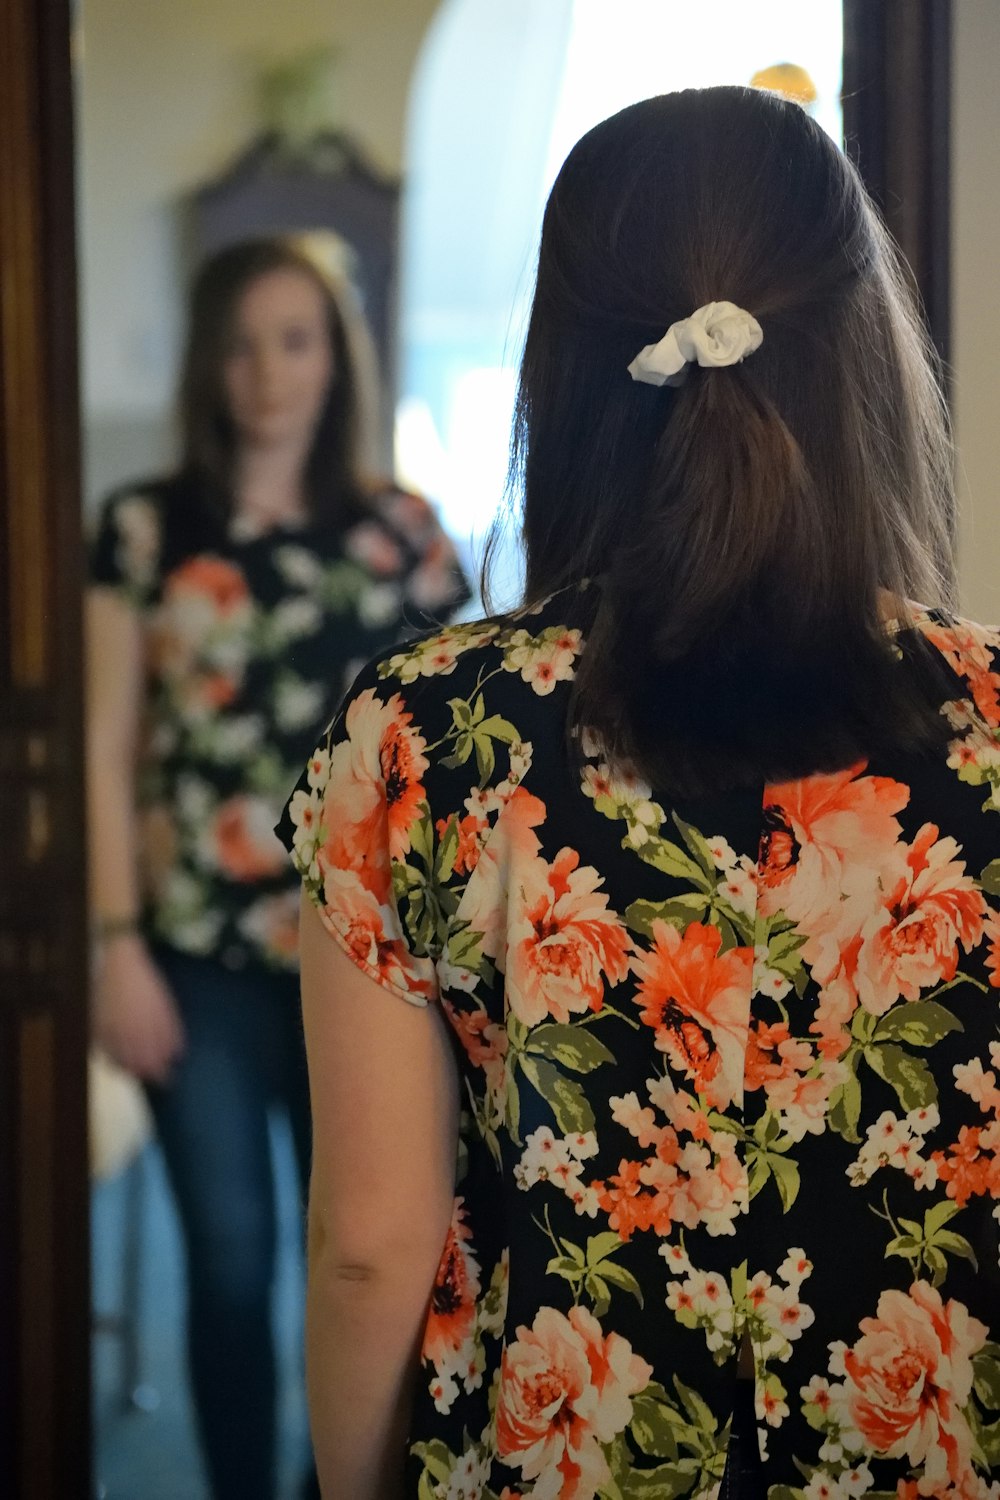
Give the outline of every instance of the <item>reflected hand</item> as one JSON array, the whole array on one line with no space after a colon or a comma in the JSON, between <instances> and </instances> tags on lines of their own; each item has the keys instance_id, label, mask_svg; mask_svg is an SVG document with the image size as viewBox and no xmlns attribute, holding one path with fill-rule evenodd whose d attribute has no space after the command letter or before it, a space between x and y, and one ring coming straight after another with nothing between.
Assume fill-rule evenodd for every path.
<instances>
[{"instance_id":1,"label":"reflected hand","mask_svg":"<svg viewBox=\"0 0 1000 1500\"><path fill-rule=\"evenodd\" d=\"M184 1030L175 1000L141 938L130 933L107 940L98 954L94 987L93 1038L115 1062L136 1077L155 1083L165 1083L176 1060L182 1055L185 1045Z\"/></svg>"}]
</instances>

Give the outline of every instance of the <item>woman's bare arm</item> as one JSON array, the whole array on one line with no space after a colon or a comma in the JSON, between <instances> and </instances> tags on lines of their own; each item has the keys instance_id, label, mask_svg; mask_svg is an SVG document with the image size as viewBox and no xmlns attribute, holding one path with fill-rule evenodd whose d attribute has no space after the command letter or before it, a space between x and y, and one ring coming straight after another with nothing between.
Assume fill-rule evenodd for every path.
<instances>
[{"instance_id":1,"label":"woman's bare arm","mask_svg":"<svg viewBox=\"0 0 1000 1500\"><path fill-rule=\"evenodd\" d=\"M401 1497L404 1460L422 1336L434 1281L452 1217L459 1109L458 1072L446 1023L438 1007L418 1008L387 992L353 965L324 927L312 903L304 901L301 925L303 1002L313 1115L313 1160L309 1212L309 1281L307 1307L307 1373L312 1434L324 1500L396 1500Z\"/></svg>"},{"instance_id":2,"label":"woman's bare arm","mask_svg":"<svg viewBox=\"0 0 1000 1500\"><path fill-rule=\"evenodd\" d=\"M90 867L90 905L95 924L135 918L139 909L135 814L135 766L144 680L142 627L138 613L112 589L92 588L86 598L87 778Z\"/></svg>"},{"instance_id":3,"label":"woman's bare arm","mask_svg":"<svg viewBox=\"0 0 1000 1500\"><path fill-rule=\"evenodd\" d=\"M137 930L130 930L139 915L140 900L135 805L135 767L144 689L143 639L140 618L127 602L110 589L92 588L86 600L87 778L90 906L97 934L93 1020L95 1037L118 1063L138 1076L163 1082L183 1047L183 1032L175 1005Z\"/></svg>"}]
</instances>

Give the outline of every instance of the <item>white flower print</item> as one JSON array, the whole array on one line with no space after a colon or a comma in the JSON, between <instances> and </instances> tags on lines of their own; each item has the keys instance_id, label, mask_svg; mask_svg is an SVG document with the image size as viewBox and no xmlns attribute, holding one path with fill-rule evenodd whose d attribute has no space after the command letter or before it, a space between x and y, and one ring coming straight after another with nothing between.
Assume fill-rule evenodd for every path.
<instances>
[{"instance_id":1,"label":"white flower print","mask_svg":"<svg viewBox=\"0 0 1000 1500\"><path fill-rule=\"evenodd\" d=\"M308 591L315 590L321 585L324 571L320 559L309 549L291 544L287 544L277 548L274 554L275 563L286 583L293 587Z\"/></svg>"},{"instance_id":2,"label":"white flower print","mask_svg":"<svg viewBox=\"0 0 1000 1500\"><path fill-rule=\"evenodd\" d=\"M295 597L280 601L267 617L268 633L276 643L287 643L301 637L316 633L322 622L322 611L317 601L304 597Z\"/></svg>"},{"instance_id":3,"label":"white flower print","mask_svg":"<svg viewBox=\"0 0 1000 1500\"><path fill-rule=\"evenodd\" d=\"M485 1485L488 1478L489 1462L481 1456L477 1447L470 1447L457 1462L450 1476L443 1500L480 1500Z\"/></svg>"},{"instance_id":4,"label":"white flower print","mask_svg":"<svg viewBox=\"0 0 1000 1500\"><path fill-rule=\"evenodd\" d=\"M363 592L358 601L358 615L362 623L369 628L385 625L399 614L401 602L401 590L397 584L386 582L379 584L374 584Z\"/></svg>"},{"instance_id":5,"label":"white flower print","mask_svg":"<svg viewBox=\"0 0 1000 1500\"><path fill-rule=\"evenodd\" d=\"M284 732L292 732L303 728L314 722L321 713L327 694L325 684L305 681L290 673L285 673L277 680L274 687L274 710L277 723Z\"/></svg>"},{"instance_id":6,"label":"white flower print","mask_svg":"<svg viewBox=\"0 0 1000 1500\"><path fill-rule=\"evenodd\" d=\"M510 636L505 651L503 664L506 670L520 672L522 678L539 695L547 695L553 691L557 682L569 680L574 676L576 658L582 648L582 636L580 630L556 628L534 637L525 629L515 630Z\"/></svg>"}]
</instances>

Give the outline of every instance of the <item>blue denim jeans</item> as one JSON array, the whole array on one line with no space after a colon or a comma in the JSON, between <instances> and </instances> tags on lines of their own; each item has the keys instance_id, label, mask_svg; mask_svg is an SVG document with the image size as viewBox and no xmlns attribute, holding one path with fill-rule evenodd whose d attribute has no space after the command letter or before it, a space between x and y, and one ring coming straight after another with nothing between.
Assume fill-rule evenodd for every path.
<instances>
[{"instance_id":1,"label":"blue denim jeans","mask_svg":"<svg viewBox=\"0 0 1000 1500\"><path fill-rule=\"evenodd\" d=\"M217 962L156 945L152 951L179 1006L187 1036L187 1049L165 1087L150 1086L148 1092L182 1227L188 1274L187 1342L190 1377L200 1438L214 1500L274 1500L276 1485L276 1364L271 1307L276 1258L277 1226L268 1119L269 1108L277 1103L288 1111L304 1203L310 1152L309 1104L297 976L253 970L234 971Z\"/></svg>"}]
</instances>

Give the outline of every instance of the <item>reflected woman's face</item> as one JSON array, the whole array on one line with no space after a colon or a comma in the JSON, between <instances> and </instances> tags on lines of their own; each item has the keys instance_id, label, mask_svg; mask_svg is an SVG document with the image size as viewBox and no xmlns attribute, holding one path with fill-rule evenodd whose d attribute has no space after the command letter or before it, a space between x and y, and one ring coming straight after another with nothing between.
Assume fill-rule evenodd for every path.
<instances>
[{"instance_id":1,"label":"reflected woman's face","mask_svg":"<svg viewBox=\"0 0 1000 1500\"><path fill-rule=\"evenodd\" d=\"M223 380L229 411L241 441L251 447L308 446L322 410L334 372L325 297L317 284L307 275L290 267L263 273L247 287L237 306L232 335L223 364Z\"/></svg>"}]
</instances>

